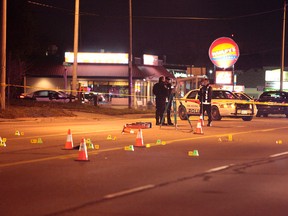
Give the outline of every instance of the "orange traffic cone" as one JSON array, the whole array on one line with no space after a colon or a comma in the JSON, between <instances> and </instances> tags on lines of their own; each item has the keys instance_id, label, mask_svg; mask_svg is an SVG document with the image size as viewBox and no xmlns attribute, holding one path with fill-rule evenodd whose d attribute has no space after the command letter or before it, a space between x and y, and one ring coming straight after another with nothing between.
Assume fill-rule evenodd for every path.
<instances>
[{"instance_id":1,"label":"orange traffic cone","mask_svg":"<svg viewBox=\"0 0 288 216\"><path fill-rule=\"evenodd\" d=\"M203 132L201 120L200 118L197 123L196 132L195 130L194 134L205 134Z\"/></svg>"},{"instance_id":2,"label":"orange traffic cone","mask_svg":"<svg viewBox=\"0 0 288 216\"><path fill-rule=\"evenodd\" d=\"M73 141L72 134L70 129L68 129L68 131L65 147L62 149L67 150L72 150L73 148Z\"/></svg>"},{"instance_id":3,"label":"orange traffic cone","mask_svg":"<svg viewBox=\"0 0 288 216\"><path fill-rule=\"evenodd\" d=\"M139 129L136 137L136 141L134 147L145 147L143 140L142 130L140 129Z\"/></svg>"},{"instance_id":4,"label":"orange traffic cone","mask_svg":"<svg viewBox=\"0 0 288 216\"><path fill-rule=\"evenodd\" d=\"M82 140L80 144L79 150L78 159L75 160L77 161L89 161L88 158L87 148L85 139L83 137Z\"/></svg>"},{"instance_id":5,"label":"orange traffic cone","mask_svg":"<svg viewBox=\"0 0 288 216\"><path fill-rule=\"evenodd\" d=\"M200 117L202 128L204 125L204 120L202 115L200 115Z\"/></svg>"},{"instance_id":6,"label":"orange traffic cone","mask_svg":"<svg viewBox=\"0 0 288 216\"><path fill-rule=\"evenodd\" d=\"M122 134L127 133L133 134L136 132L131 128L130 128L125 125L124 126L122 132Z\"/></svg>"}]
</instances>

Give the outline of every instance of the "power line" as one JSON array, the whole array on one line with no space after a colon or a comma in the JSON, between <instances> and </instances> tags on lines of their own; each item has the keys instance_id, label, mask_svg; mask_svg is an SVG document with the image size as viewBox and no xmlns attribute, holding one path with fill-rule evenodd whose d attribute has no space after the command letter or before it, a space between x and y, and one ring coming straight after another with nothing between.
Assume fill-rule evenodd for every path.
<instances>
[{"instance_id":1,"label":"power line","mask_svg":"<svg viewBox=\"0 0 288 216\"><path fill-rule=\"evenodd\" d=\"M274 13L280 11L282 11L282 9L276 9L274 10L250 14L240 16L230 17L222 17L224 18L218 17L220 18L214 17L178 17L167 17L149 16L143 16L139 17L135 16L135 18L150 19L161 19L178 20L200 20L207 21L205 20L218 21L223 21L239 19L252 17L265 15L267 14Z\"/></svg>"},{"instance_id":2,"label":"power line","mask_svg":"<svg viewBox=\"0 0 288 216\"><path fill-rule=\"evenodd\" d=\"M29 4L32 4L37 6L42 7L53 9L59 10L62 11L68 12L72 14L74 14L74 10L71 10L63 8L57 7L50 5L45 4L33 1L28 1ZM80 15L93 16L99 16L99 14L92 13L86 12L80 12Z\"/></svg>"},{"instance_id":3,"label":"power line","mask_svg":"<svg viewBox=\"0 0 288 216\"><path fill-rule=\"evenodd\" d=\"M247 18L251 17L260 16L277 12L283 10L283 8L279 8L281 9L276 9L268 11L261 12L244 15L240 16L230 17L191 17L187 16L183 17L171 16L133 16L134 18L139 19L150 19L169 20L184 20L213 21L223 21L239 19ZM28 1L29 4L31 4L42 7L59 10L65 11L70 13L74 13L74 10L71 10L41 3L33 1ZM100 16L99 14L88 12L80 12L80 15L93 16ZM111 16L102 16L105 17L113 17ZM125 18L123 17L117 17L120 18Z\"/></svg>"}]
</instances>

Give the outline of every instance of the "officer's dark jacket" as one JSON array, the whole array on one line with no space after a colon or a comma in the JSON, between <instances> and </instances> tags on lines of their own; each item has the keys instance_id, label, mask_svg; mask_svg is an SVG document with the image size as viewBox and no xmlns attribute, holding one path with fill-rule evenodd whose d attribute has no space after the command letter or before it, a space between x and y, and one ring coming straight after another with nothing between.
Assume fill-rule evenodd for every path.
<instances>
[{"instance_id":1,"label":"officer's dark jacket","mask_svg":"<svg viewBox=\"0 0 288 216\"><path fill-rule=\"evenodd\" d=\"M158 83L160 82L156 83L153 87L153 93L156 97L157 98L166 98L168 95L168 91L167 87L166 87L164 82L162 83Z\"/></svg>"},{"instance_id":2,"label":"officer's dark jacket","mask_svg":"<svg viewBox=\"0 0 288 216\"><path fill-rule=\"evenodd\" d=\"M206 104L211 104L212 96L212 88L209 84L205 86L201 86L200 90L199 91L199 99L201 103Z\"/></svg>"}]
</instances>

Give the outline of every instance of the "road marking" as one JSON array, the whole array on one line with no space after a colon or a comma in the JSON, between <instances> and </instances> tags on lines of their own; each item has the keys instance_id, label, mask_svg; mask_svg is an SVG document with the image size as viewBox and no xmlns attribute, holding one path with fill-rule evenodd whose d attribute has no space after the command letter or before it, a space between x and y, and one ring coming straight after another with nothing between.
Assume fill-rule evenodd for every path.
<instances>
[{"instance_id":1,"label":"road marking","mask_svg":"<svg viewBox=\"0 0 288 216\"><path fill-rule=\"evenodd\" d=\"M206 172L206 173L210 173L220 171L228 168L234 165L235 164L229 164L231 165L227 165L214 168L210 169L207 171Z\"/></svg>"},{"instance_id":2,"label":"road marking","mask_svg":"<svg viewBox=\"0 0 288 216\"><path fill-rule=\"evenodd\" d=\"M268 156L272 158L275 157L282 156L283 155L287 155L288 153L288 152L283 152L281 153L275 154Z\"/></svg>"},{"instance_id":3,"label":"road marking","mask_svg":"<svg viewBox=\"0 0 288 216\"><path fill-rule=\"evenodd\" d=\"M256 130L246 131L231 133L223 134L212 135L206 136L208 135L202 136L198 136L187 138L177 139L168 141L165 143L169 144L174 142L185 141L193 140L198 139L203 139L216 137L217 139L220 136L237 135L253 133L257 132L261 132L263 131L261 128L260 130ZM279 128L267 129L269 130L273 130L288 129L288 127L277 127Z\"/></svg>"},{"instance_id":4,"label":"road marking","mask_svg":"<svg viewBox=\"0 0 288 216\"><path fill-rule=\"evenodd\" d=\"M143 186L135 188L134 188L127 190L121 191L116 193L110 194L104 196L104 199L110 199L126 195L142 191L153 188L156 186L154 185L151 184Z\"/></svg>"},{"instance_id":5,"label":"road marking","mask_svg":"<svg viewBox=\"0 0 288 216\"><path fill-rule=\"evenodd\" d=\"M267 132L277 130L275 129L263 129L265 130L261 130L261 132Z\"/></svg>"},{"instance_id":6,"label":"road marking","mask_svg":"<svg viewBox=\"0 0 288 216\"><path fill-rule=\"evenodd\" d=\"M14 162L2 164L0 164L0 168L26 164L33 163L41 162L46 161L58 159L63 159L67 158L68 159L73 157L77 157L76 154L72 154L68 155L59 155L57 156L44 158L29 160ZM261 130L257 130L238 132L237 133L221 134L212 135L206 136L208 135L202 136L198 136L187 138L178 139L167 141L166 140L166 144L171 144L176 142L193 140L200 139L204 139L216 137L217 138L220 136L228 136L229 134L234 136L235 135L247 134L250 133L259 132L263 131L262 128ZM119 147L111 148L99 150L93 152L89 152L89 155L93 155L97 154L101 152L106 152L118 150L122 150L123 148L123 146ZM288 127L281 127L277 128L275 128L272 130L287 129ZM47 137L50 136L55 136L55 134L51 135L46 135ZM17 138L11 138L14 139L19 139ZM157 146L156 144L153 145ZM44 137L46 136L41 136Z\"/></svg>"},{"instance_id":7,"label":"road marking","mask_svg":"<svg viewBox=\"0 0 288 216\"><path fill-rule=\"evenodd\" d=\"M31 163L35 163L40 162L52 160L61 159L63 160L64 159L76 158L78 155L78 153L75 153L66 155L61 155L50 157L42 158L30 160L26 160L22 161L8 163L2 164L0 164L0 168L5 167L9 167L18 165L22 165ZM103 152L119 150L123 149L123 147L116 147L114 148L105 149L94 151L88 152L88 155L95 155L101 153L99 152Z\"/></svg>"},{"instance_id":8,"label":"road marking","mask_svg":"<svg viewBox=\"0 0 288 216\"><path fill-rule=\"evenodd\" d=\"M71 133L74 135L89 134L91 134L103 132L112 132L119 131L119 128L115 129L111 128L109 129L97 130L97 131L75 132ZM56 133L52 134L42 135L41 137L45 138L46 137L63 136L67 136L67 133ZM13 137L9 138L9 140L13 140L24 139L22 138L28 139L35 138L35 136L21 136L17 137Z\"/></svg>"},{"instance_id":9,"label":"road marking","mask_svg":"<svg viewBox=\"0 0 288 216\"><path fill-rule=\"evenodd\" d=\"M59 159L64 156L62 154L61 156L57 156L45 158L41 158L37 159L29 160L14 162L4 164L0 164L0 168L4 167L8 167L17 165L21 165L26 164L39 162L46 161L50 160Z\"/></svg>"}]
</instances>

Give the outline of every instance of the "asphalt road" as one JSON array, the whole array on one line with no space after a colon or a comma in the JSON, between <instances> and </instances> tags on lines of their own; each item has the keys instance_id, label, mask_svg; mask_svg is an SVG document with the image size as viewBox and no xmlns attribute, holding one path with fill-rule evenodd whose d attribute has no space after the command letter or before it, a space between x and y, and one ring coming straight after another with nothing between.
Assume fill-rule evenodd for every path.
<instances>
[{"instance_id":1,"label":"asphalt road","mask_svg":"<svg viewBox=\"0 0 288 216\"><path fill-rule=\"evenodd\" d=\"M161 215L238 216L276 216L286 216L288 211L287 201L288 197L287 183L288 179L288 128L287 119L282 116L254 119L250 122L245 122L240 119L224 119L213 123L213 127L203 127L204 135L194 134L187 121L179 121L178 127L158 126L142 130L144 144L147 148L136 148L132 151L125 150L125 146L135 145L136 134L121 134L124 123L143 122L154 122L154 118L129 118L115 117L107 119L102 116L87 116L75 118L30 119L14 121L4 121L0 123L0 136L6 139L6 147L0 147L0 215L7 215L95 215L108 216ZM63 150L66 142L68 129L71 129L74 146L78 146L83 138L91 140L94 145L98 145L100 149L88 149L88 161L75 161L79 154L78 150ZM193 117L192 122L195 131L198 118Z\"/></svg>"}]
</instances>

